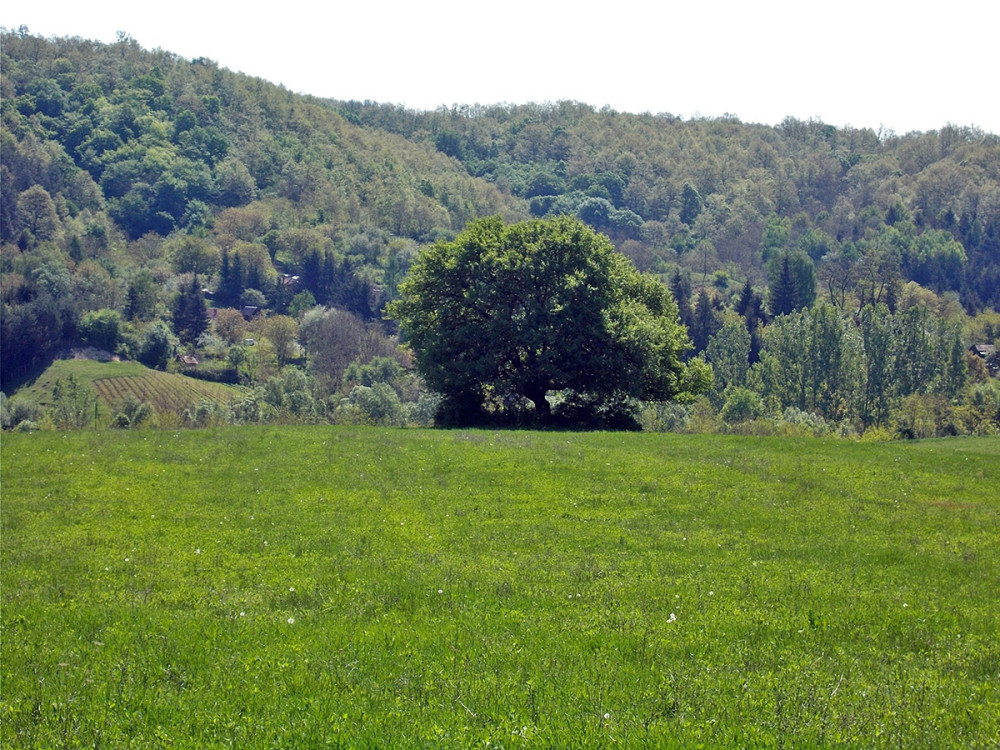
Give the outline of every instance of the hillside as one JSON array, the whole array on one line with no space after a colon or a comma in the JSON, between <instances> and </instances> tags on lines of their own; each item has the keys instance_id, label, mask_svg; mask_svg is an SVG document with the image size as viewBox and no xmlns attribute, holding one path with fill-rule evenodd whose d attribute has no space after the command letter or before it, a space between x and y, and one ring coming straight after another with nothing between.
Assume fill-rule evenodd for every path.
<instances>
[{"instance_id":1,"label":"hillside","mask_svg":"<svg viewBox=\"0 0 1000 750\"><path fill-rule=\"evenodd\" d=\"M411 367L392 325L380 315L423 246L455 236L472 218L498 214L510 220L571 213L607 235L635 265L669 283L697 353L711 360L719 383L751 387L762 399L760 411L780 415L788 406L860 429L893 421L866 411L858 383L826 405L767 392L766 378L736 379L719 369L724 350L753 367L780 336L772 321L828 304L844 322L842 341L861 336L865 309L885 305L894 317L915 308L927 314L916 325L892 318L896 360L919 358L902 333L922 325L922 341L936 340L934 372L887 395L887 416L910 394L944 396L954 407L967 401L955 347L997 343L1000 326L1000 137L955 124L933 132L899 134L789 120L776 127L743 123L734 118L682 120L668 115L630 115L575 102L459 107L423 113L377 103L328 101L297 95L265 81L221 69L210 60L145 50L124 34L115 44L4 33L0 53L0 298L0 387L9 393L40 372L64 349L94 343L158 367L182 352L225 362L249 325L258 337L283 341L263 368L239 370L246 386L261 387L291 360L308 375L310 398L327 404L308 413L334 414L359 381L344 377L349 365L366 366L378 356ZM394 375L386 398L417 403L421 385ZM734 318L742 318L750 338L747 350L719 337ZM202 307L220 309L226 324L203 317ZM246 306L260 319L243 325L236 316ZM239 369L247 354L236 350L227 366ZM266 321L287 316L284 336ZM970 361L973 382L989 371ZM720 411L726 398L721 387L711 406Z\"/></svg>"},{"instance_id":2,"label":"hillside","mask_svg":"<svg viewBox=\"0 0 1000 750\"><path fill-rule=\"evenodd\" d=\"M532 214L575 213L616 239L621 248L644 270L670 271L677 262L698 272L724 270L762 282L768 257L791 248L806 253L821 274L845 257L856 260L895 251L901 275L939 292L958 292L968 312L1000 305L1000 137L973 128L949 126L933 132L901 135L787 119L779 127L745 124L735 118L682 120L668 115L630 115L570 102L550 104L458 108L418 114L391 106L353 103L345 106L362 122L432 146L460 161L469 171L528 201Z\"/></svg>"},{"instance_id":3,"label":"hillside","mask_svg":"<svg viewBox=\"0 0 1000 750\"><path fill-rule=\"evenodd\" d=\"M221 70L209 60L185 61L163 51L147 52L130 40L107 46L78 39L49 40L5 34L2 41L2 218L4 323L3 360L5 382L51 355L85 311L98 308L125 309L137 278L152 277L154 296L145 307L124 311L139 322L159 315L180 274L195 273L210 281L218 274L221 255L239 256L243 271L236 297L248 286L260 290L278 310L289 304L278 281L283 274L304 276L305 286L324 304L333 293L309 273L311 260L331 263L366 287L395 285L419 243L457 231L472 217L496 213L518 215L520 201L467 174L464 168L435 149L349 122L332 108L262 81ZM358 311L372 316L365 298Z\"/></svg>"},{"instance_id":4,"label":"hillside","mask_svg":"<svg viewBox=\"0 0 1000 750\"><path fill-rule=\"evenodd\" d=\"M187 412L193 416L201 404L204 410L207 404L222 408L243 400L245 393L241 388L194 379L179 374L149 369L136 362L99 361L83 355L57 360L40 374L21 394L43 410L61 411L67 418L78 416L81 424L61 426L105 426L111 423L129 399L149 405L153 423L163 426L180 424L180 416ZM65 394L70 383L78 384L86 395L75 403L68 403ZM57 397L61 390L64 395L62 399ZM81 393L72 393L78 400ZM75 408L79 414L71 414Z\"/></svg>"}]
</instances>

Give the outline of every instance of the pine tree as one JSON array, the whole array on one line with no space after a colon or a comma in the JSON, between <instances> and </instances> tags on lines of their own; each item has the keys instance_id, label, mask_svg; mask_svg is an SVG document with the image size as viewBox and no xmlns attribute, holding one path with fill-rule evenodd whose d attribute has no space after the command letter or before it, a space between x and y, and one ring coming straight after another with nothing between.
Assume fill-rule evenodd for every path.
<instances>
[{"instance_id":1,"label":"pine tree","mask_svg":"<svg viewBox=\"0 0 1000 750\"><path fill-rule=\"evenodd\" d=\"M735 306L735 311L744 318L748 317L748 313L752 310L755 295L751 283L748 277L741 291L739 299Z\"/></svg>"},{"instance_id":2,"label":"pine tree","mask_svg":"<svg viewBox=\"0 0 1000 750\"><path fill-rule=\"evenodd\" d=\"M771 289L770 307L772 316L776 317L789 314L799 306L798 291L795 277L792 271L789 258L786 253L781 262L780 272L776 282Z\"/></svg>"},{"instance_id":3,"label":"pine tree","mask_svg":"<svg viewBox=\"0 0 1000 750\"><path fill-rule=\"evenodd\" d=\"M682 205L679 217L681 222L689 226L693 224L702 210L703 203L701 195L698 192L689 182L685 182L683 186L682 195Z\"/></svg>"},{"instance_id":4,"label":"pine tree","mask_svg":"<svg viewBox=\"0 0 1000 750\"><path fill-rule=\"evenodd\" d=\"M230 257L228 250L223 250L219 278L219 282L216 294L216 300L221 307L236 307L239 303L240 297L244 288L242 260L241 256L237 253Z\"/></svg>"},{"instance_id":5,"label":"pine tree","mask_svg":"<svg viewBox=\"0 0 1000 750\"><path fill-rule=\"evenodd\" d=\"M175 333L184 343L193 343L209 326L207 308L202 291L198 282L197 276L193 276L190 285L183 286L174 301L173 314L173 321Z\"/></svg>"},{"instance_id":6,"label":"pine tree","mask_svg":"<svg viewBox=\"0 0 1000 750\"><path fill-rule=\"evenodd\" d=\"M706 290L702 287L695 306L690 334L696 355L705 350L711 337L719 330L720 324L712 303Z\"/></svg>"},{"instance_id":7,"label":"pine tree","mask_svg":"<svg viewBox=\"0 0 1000 750\"><path fill-rule=\"evenodd\" d=\"M670 285L671 291L678 306L680 319L681 321L689 331L693 325L693 314L691 306L691 287L690 280L678 270L677 270L671 279Z\"/></svg>"}]
</instances>

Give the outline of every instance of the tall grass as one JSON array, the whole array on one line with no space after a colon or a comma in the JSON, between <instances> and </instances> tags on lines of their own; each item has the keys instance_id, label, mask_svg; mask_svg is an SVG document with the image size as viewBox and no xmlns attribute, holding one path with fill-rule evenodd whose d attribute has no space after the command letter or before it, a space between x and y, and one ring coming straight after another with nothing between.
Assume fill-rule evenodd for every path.
<instances>
[{"instance_id":1,"label":"tall grass","mask_svg":"<svg viewBox=\"0 0 1000 750\"><path fill-rule=\"evenodd\" d=\"M3 438L1 744L6 748L97 747L726 747L989 748L1000 738L1000 568L998 562L1000 439L881 444L710 436L284 428L13 435Z\"/></svg>"}]
</instances>

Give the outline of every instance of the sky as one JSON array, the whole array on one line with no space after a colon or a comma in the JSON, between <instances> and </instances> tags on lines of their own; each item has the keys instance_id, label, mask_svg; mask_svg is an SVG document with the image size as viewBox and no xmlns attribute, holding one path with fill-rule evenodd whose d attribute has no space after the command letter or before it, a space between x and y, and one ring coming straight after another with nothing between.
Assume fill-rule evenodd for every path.
<instances>
[{"instance_id":1,"label":"sky","mask_svg":"<svg viewBox=\"0 0 1000 750\"><path fill-rule=\"evenodd\" d=\"M343 100L372 100L426 111L444 105L576 101L623 112L669 113L684 118L734 115L744 122L778 124L787 117L901 133L937 129L949 123L1000 134L1000 58L997 47L1000 6L995 0L951 0L931 5L893 0L842 0L820 3L803 0L626 0L589 4L559 0L505 0L488 4L465 0L352 0L292 0L263 4L183 0L160 3L49 0L4 3L0 24L11 31L26 25L32 34L113 42L122 30L147 49L162 49L188 59L208 57L224 68L262 78L295 92Z\"/></svg>"}]
</instances>

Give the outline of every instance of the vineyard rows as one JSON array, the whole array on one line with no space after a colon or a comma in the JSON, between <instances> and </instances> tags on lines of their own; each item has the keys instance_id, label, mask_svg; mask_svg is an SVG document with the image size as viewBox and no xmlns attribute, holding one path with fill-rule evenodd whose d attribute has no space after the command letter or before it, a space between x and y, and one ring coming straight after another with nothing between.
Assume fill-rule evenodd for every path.
<instances>
[{"instance_id":1,"label":"vineyard rows","mask_svg":"<svg viewBox=\"0 0 1000 750\"><path fill-rule=\"evenodd\" d=\"M157 412L178 412L195 404L203 399L227 403L236 393L234 389L218 384L189 379L182 376L154 371L149 371L141 375L127 375L95 379L92 383L102 403L112 409L130 395L141 401L149 402Z\"/></svg>"}]
</instances>

